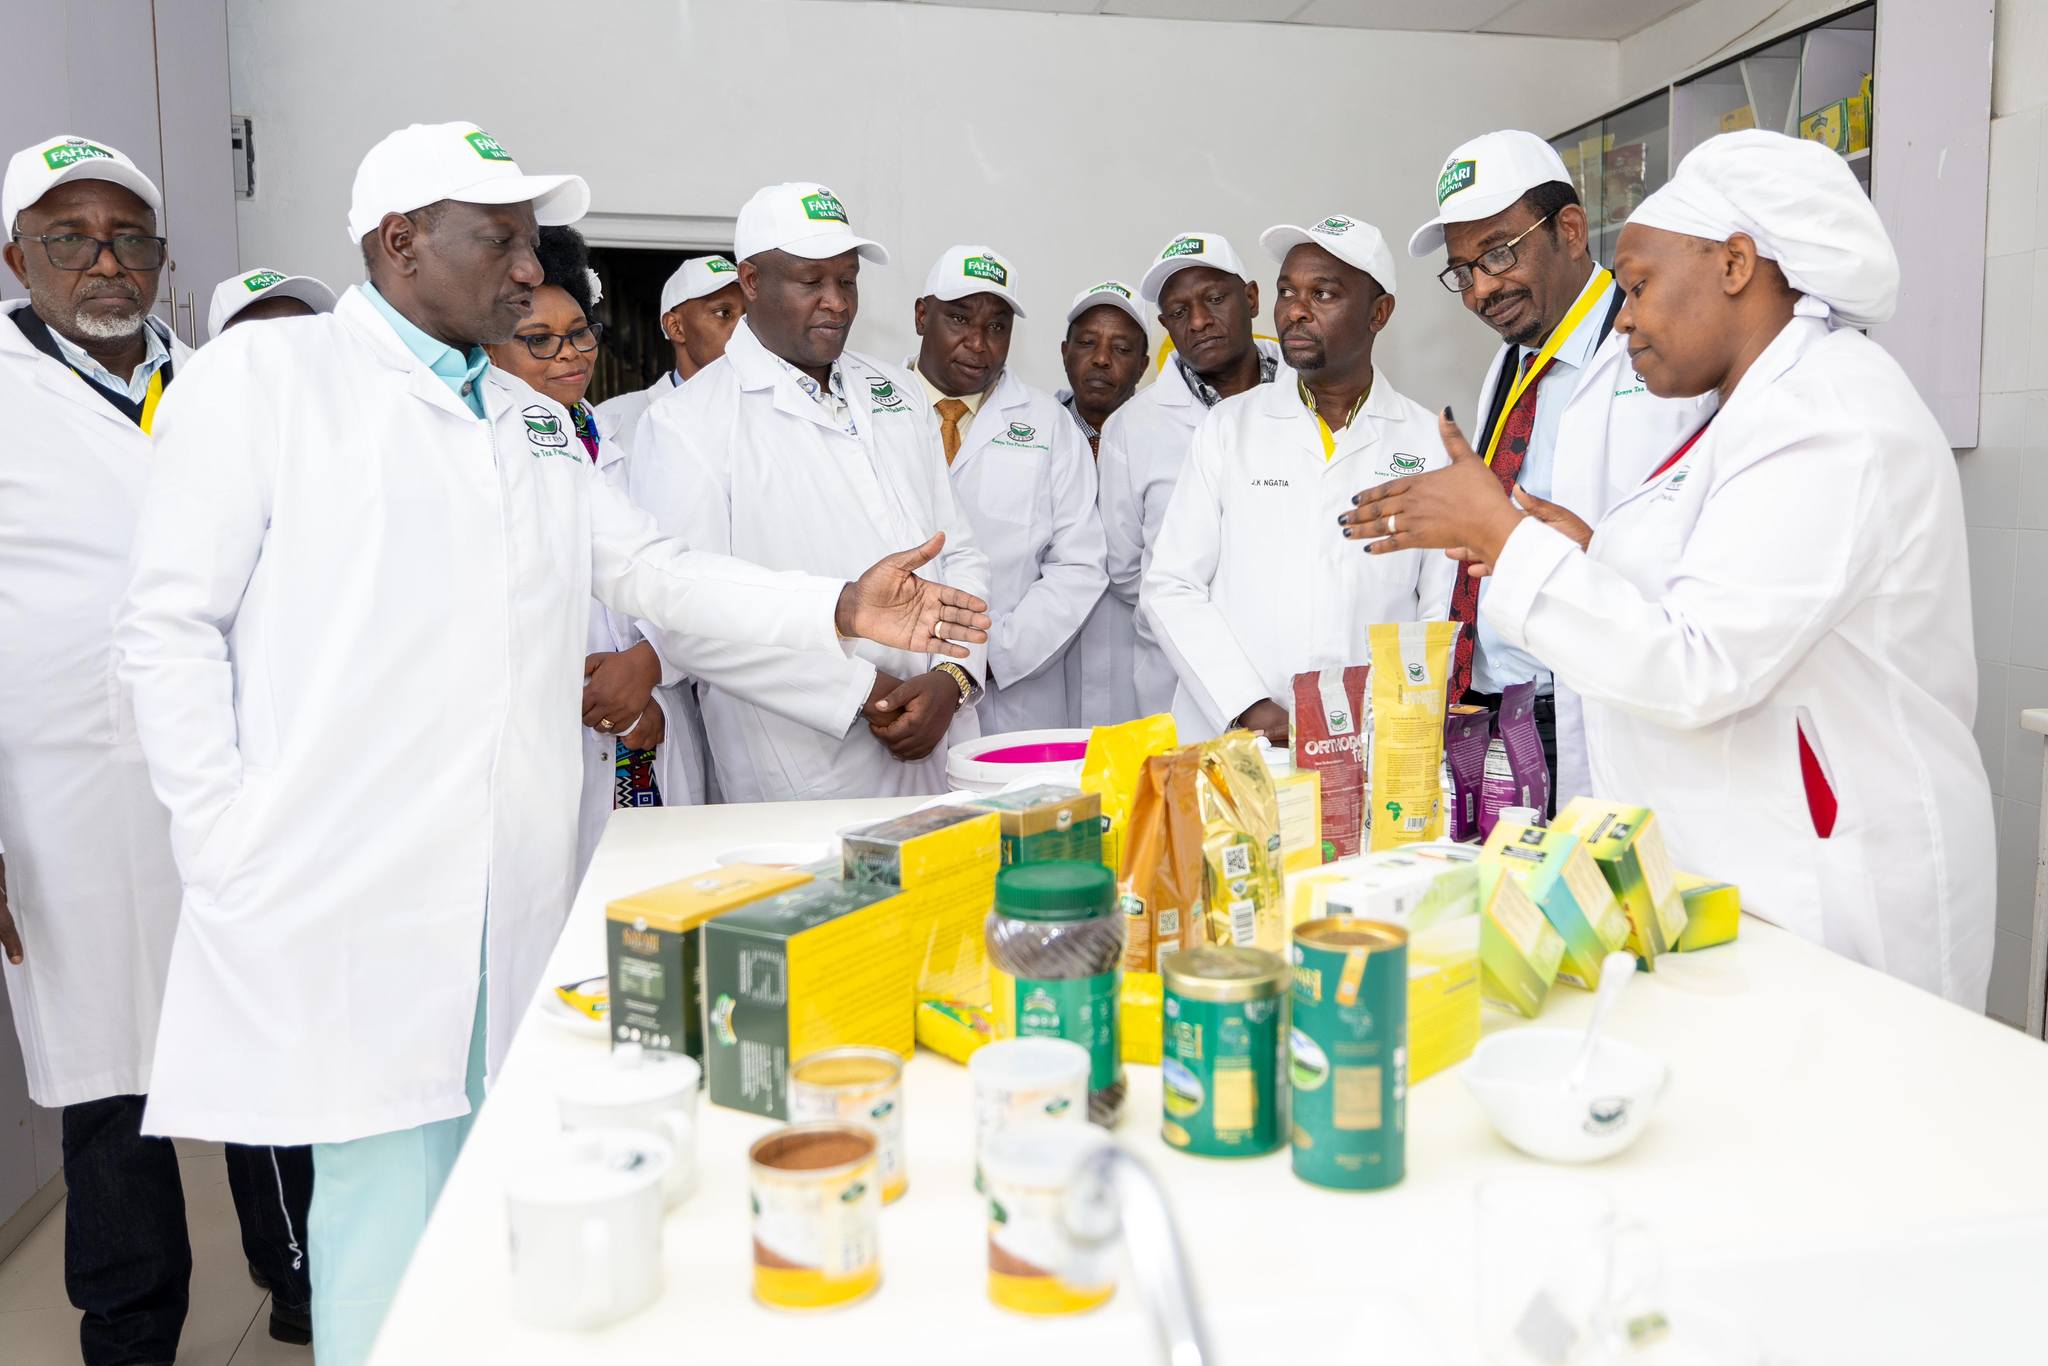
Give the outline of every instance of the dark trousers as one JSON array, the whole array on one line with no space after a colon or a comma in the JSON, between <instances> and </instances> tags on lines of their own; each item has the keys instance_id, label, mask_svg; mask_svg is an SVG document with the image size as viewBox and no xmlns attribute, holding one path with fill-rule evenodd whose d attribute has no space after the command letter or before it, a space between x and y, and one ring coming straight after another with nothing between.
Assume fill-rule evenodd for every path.
<instances>
[{"instance_id":1,"label":"dark trousers","mask_svg":"<svg viewBox=\"0 0 2048 1366\"><path fill-rule=\"evenodd\" d=\"M1555 817L1557 789L1557 746L1554 696L1540 695L1534 700L1533 717L1542 746L1550 782L1550 796L1545 817ZM1482 705L1498 713L1502 699L1500 694L1487 694L1469 690L1461 700L1468 704Z\"/></svg>"},{"instance_id":2,"label":"dark trousers","mask_svg":"<svg viewBox=\"0 0 2048 1366\"><path fill-rule=\"evenodd\" d=\"M187 1309L191 1259L178 1157L169 1139L142 1136L139 1128L145 1101L143 1096L116 1096L63 1108L62 1141L66 1182L65 1276L68 1298L81 1312L81 1353L88 1366L137 1366L173 1362ZM277 1301L302 1309L310 1300L303 1225L311 1191L311 1157L307 1148L268 1149L229 1145L226 1160L246 1255Z\"/></svg>"}]
</instances>

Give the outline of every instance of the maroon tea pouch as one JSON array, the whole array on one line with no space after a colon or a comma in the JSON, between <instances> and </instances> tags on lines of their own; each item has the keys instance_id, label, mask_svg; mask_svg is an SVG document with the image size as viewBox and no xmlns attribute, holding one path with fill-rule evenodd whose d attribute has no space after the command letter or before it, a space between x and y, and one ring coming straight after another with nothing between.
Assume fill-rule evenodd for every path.
<instances>
[{"instance_id":1,"label":"maroon tea pouch","mask_svg":"<svg viewBox=\"0 0 2048 1366\"><path fill-rule=\"evenodd\" d=\"M1361 848L1368 733L1366 698L1369 666L1360 665L1298 673L1293 678L1295 768L1319 774L1321 794L1322 836L1340 858L1356 855Z\"/></svg>"}]
</instances>

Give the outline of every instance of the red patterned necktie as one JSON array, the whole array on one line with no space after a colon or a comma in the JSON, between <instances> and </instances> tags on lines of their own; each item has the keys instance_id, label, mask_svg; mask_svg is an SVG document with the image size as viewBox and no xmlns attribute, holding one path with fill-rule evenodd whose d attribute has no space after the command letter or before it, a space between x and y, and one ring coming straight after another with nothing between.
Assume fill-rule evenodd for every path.
<instances>
[{"instance_id":1,"label":"red patterned necktie","mask_svg":"<svg viewBox=\"0 0 2048 1366\"><path fill-rule=\"evenodd\" d=\"M1518 399L1503 420L1504 428L1490 467L1510 496L1524 462L1535 423L1540 381L1552 362L1548 361L1525 385ZM1451 619L1460 623L1449 697L1460 699L1470 686L1476 639L1476 624L1481 581L1464 573L1462 565L1451 602ZM1532 353L1523 360L1522 371L1526 373L1536 354Z\"/></svg>"}]
</instances>

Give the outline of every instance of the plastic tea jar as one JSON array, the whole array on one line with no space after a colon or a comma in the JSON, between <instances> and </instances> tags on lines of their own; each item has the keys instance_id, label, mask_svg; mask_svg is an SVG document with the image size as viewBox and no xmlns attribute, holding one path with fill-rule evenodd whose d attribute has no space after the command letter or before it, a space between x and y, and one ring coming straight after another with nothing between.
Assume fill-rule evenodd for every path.
<instances>
[{"instance_id":1,"label":"plastic tea jar","mask_svg":"<svg viewBox=\"0 0 2048 1366\"><path fill-rule=\"evenodd\" d=\"M1113 1126L1120 1117L1126 1088L1118 1040L1118 1008L1124 927L1114 905L1114 878L1107 866L1091 862L1047 862L1006 867L997 876L994 905L985 924L998 1037L1057 1037L1080 1044L1090 1055L1089 1118L1099 1125Z\"/></svg>"}]
</instances>

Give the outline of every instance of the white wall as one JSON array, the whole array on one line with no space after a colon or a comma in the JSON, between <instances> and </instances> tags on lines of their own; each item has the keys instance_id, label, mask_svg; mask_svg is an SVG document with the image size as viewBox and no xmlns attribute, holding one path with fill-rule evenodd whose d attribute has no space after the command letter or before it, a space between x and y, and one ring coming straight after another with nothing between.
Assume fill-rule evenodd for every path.
<instances>
[{"instance_id":1,"label":"white wall","mask_svg":"<svg viewBox=\"0 0 2048 1366\"><path fill-rule=\"evenodd\" d=\"M1515 123L1547 132L1615 96L1613 43L1009 13L924 5L812 3L801 0L618 0L568 7L531 0L350 0L231 0L233 110L255 118L259 196L240 208L243 261L352 281L361 274L343 225L354 164L377 137L405 121L474 118L503 140L528 170L575 170L590 179L597 213L729 217L758 184L815 176L848 201L858 229L892 248L893 265L868 271L854 347L895 359L913 348L909 309L936 254L953 241L989 241L1014 258L1027 311L1014 360L1031 380L1055 383L1060 317L1075 290L1107 275L1136 276L1161 241L1187 227L1225 232L1269 287L1274 268L1255 247L1260 228L1345 210L1377 223L1398 243L1431 212L1437 166L1459 139ZM1468 408L1492 348L1491 335L1398 246L1400 303L1381 358L1391 378L1424 405ZM573 115L563 95L587 89L594 109Z\"/></svg>"}]
</instances>

